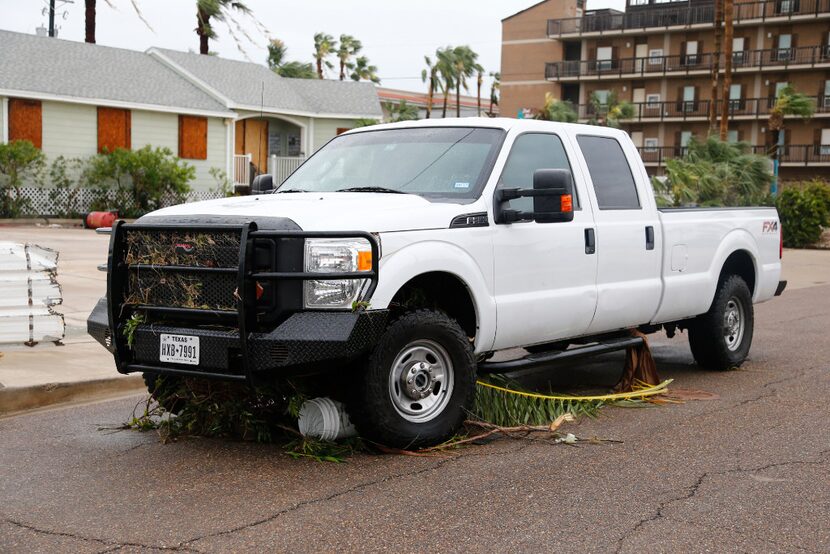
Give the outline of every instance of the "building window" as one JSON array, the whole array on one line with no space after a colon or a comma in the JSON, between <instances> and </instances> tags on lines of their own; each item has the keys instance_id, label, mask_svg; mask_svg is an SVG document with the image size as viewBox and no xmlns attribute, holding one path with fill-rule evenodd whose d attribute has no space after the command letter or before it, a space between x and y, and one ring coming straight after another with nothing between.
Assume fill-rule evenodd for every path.
<instances>
[{"instance_id":1,"label":"building window","mask_svg":"<svg viewBox=\"0 0 830 554\"><path fill-rule=\"evenodd\" d=\"M789 84L788 82L778 82L776 83L775 84L775 98L777 99L780 95L782 90L786 88Z\"/></svg>"},{"instance_id":2,"label":"building window","mask_svg":"<svg viewBox=\"0 0 830 554\"><path fill-rule=\"evenodd\" d=\"M742 109L742 84L733 84L730 86L729 97L729 110L738 110Z\"/></svg>"},{"instance_id":3,"label":"building window","mask_svg":"<svg viewBox=\"0 0 830 554\"><path fill-rule=\"evenodd\" d=\"M696 110L696 86L684 86L683 89L683 101L682 106L684 112L692 112Z\"/></svg>"},{"instance_id":4,"label":"building window","mask_svg":"<svg viewBox=\"0 0 830 554\"><path fill-rule=\"evenodd\" d=\"M792 38L792 34L783 34L778 36L776 58L779 61L788 61L793 59Z\"/></svg>"},{"instance_id":5,"label":"building window","mask_svg":"<svg viewBox=\"0 0 830 554\"><path fill-rule=\"evenodd\" d=\"M824 108L830 108L830 80L826 80L824 83L824 91L823 98L821 104Z\"/></svg>"},{"instance_id":6,"label":"building window","mask_svg":"<svg viewBox=\"0 0 830 554\"><path fill-rule=\"evenodd\" d=\"M727 133L727 142L731 143L735 143L739 142L739 132L736 130L728 130Z\"/></svg>"},{"instance_id":7,"label":"building window","mask_svg":"<svg viewBox=\"0 0 830 554\"><path fill-rule=\"evenodd\" d=\"M699 45L698 41L688 41L685 45L684 65L695 65L699 62L698 53L698 49Z\"/></svg>"},{"instance_id":8,"label":"building window","mask_svg":"<svg viewBox=\"0 0 830 554\"><path fill-rule=\"evenodd\" d=\"M614 138L580 135L577 139L588 169L600 209L640 209L640 205L636 186L629 163L619 143Z\"/></svg>"},{"instance_id":9,"label":"building window","mask_svg":"<svg viewBox=\"0 0 830 554\"><path fill-rule=\"evenodd\" d=\"M36 148L42 148L42 105L40 101L34 100L9 98L8 111L9 141L22 140L29 140Z\"/></svg>"},{"instance_id":10,"label":"building window","mask_svg":"<svg viewBox=\"0 0 830 554\"><path fill-rule=\"evenodd\" d=\"M663 60L663 49L653 49L649 51L649 65L658 65L662 64Z\"/></svg>"},{"instance_id":11,"label":"building window","mask_svg":"<svg viewBox=\"0 0 830 554\"><path fill-rule=\"evenodd\" d=\"M351 128L337 128L336 131L336 135L340 136L339 135L351 130Z\"/></svg>"},{"instance_id":12,"label":"building window","mask_svg":"<svg viewBox=\"0 0 830 554\"><path fill-rule=\"evenodd\" d=\"M119 148L126 149L131 149L131 114L130 110L114 108L98 107L97 116L98 152L111 152Z\"/></svg>"},{"instance_id":13,"label":"building window","mask_svg":"<svg viewBox=\"0 0 830 554\"><path fill-rule=\"evenodd\" d=\"M659 140L655 136L650 138L644 138L644 147L646 152L656 152L659 146Z\"/></svg>"},{"instance_id":14,"label":"building window","mask_svg":"<svg viewBox=\"0 0 830 554\"><path fill-rule=\"evenodd\" d=\"M660 94L648 94L646 97L646 101L649 108L658 108L660 104L661 98Z\"/></svg>"},{"instance_id":15,"label":"building window","mask_svg":"<svg viewBox=\"0 0 830 554\"><path fill-rule=\"evenodd\" d=\"M745 60L745 45L746 41L744 37L734 37L733 40L733 65L743 65Z\"/></svg>"},{"instance_id":16,"label":"building window","mask_svg":"<svg viewBox=\"0 0 830 554\"><path fill-rule=\"evenodd\" d=\"M610 92L609 90L596 90L593 94L599 104L603 106L607 105L608 99Z\"/></svg>"},{"instance_id":17,"label":"building window","mask_svg":"<svg viewBox=\"0 0 830 554\"><path fill-rule=\"evenodd\" d=\"M830 155L830 129L821 129L821 141L820 152L822 156L826 156Z\"/></svg>"},{"instance_id":18,"label":"building window","mask_svg":"<svg viewBox=\"0 0 830 554\"><path fill-rule=\"evenodd\" d=\"M613 63L612 59L613 57L613 47L599 47L596 54L597 66L598 70L608 70L612 69Z\"/></svg>"},{"instance_id":19,"label":"building window","mask_svg":"<svg viewBox=\"0 0 830 554\"><path fill-rule=\"evenodd\" d=\"M777 10L776 10L778 14L790 14L797 11L797 4L798 0L778 0L777 5Z\"/></svg>"},{"instance_id":20,"label":"building window","mask_svg":"<svg viewBox=\"0 0 830 554\"><path fill-rule=\"evenodd\" d=\"M681 150L684 154L688 146L691 141L693 136L691 131L681 131L680 136L680 142L679 147L680 145Z\"/></svg>"},{"instance_id":21,"label":"building window","mask_svg":"<svg viewBox=\"0 0 830 554\"><path fill-rule=\"evenodd\" d=\"M187 159L199 159L203 160L207 159L207 135L208 131L207 118L203 117L179 115L179 157Z\"/></svg>"}]
</instances>

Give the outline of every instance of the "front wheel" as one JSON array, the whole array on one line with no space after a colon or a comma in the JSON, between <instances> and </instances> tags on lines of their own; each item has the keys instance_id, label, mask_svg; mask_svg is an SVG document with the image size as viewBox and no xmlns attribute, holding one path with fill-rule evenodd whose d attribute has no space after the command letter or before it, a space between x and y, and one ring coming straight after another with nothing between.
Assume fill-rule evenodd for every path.
<instances>
[{"instance_id":1,"label":"front wheel","mask_svg":"<svg viewBox=\"0 0 830 554\"><path fill-rule=\"evenodd\" d=\"M693 356L699 365L708 369L725 370L739 367L745 360L748 355L753 337L754 317L751 293L743 278L733 274L720 281L713 303L709 311L695 319L689 330L689 341Z\"/></svg>"},{"instance_id":2,"label":"front wheel","mask_svg":"<svg viewBox=\"0 0 830 554\"><path fill-rule=\"evenodd\" d=\"M418 310L404 315L392 323L381 337L358 380L358 386L350 401L350 412L362 436L385 445L404 448L420 447L440 443L453 435L461 426L471 408L475 390L476 365L470 340L455 320L440 312L429 310Z\"/></svg>"}]
</instances>

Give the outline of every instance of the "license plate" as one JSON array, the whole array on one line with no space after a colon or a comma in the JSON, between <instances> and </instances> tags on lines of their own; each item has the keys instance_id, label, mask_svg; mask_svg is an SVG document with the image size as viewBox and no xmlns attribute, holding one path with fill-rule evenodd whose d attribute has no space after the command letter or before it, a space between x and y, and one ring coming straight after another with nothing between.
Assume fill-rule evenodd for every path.
<instances>
[{"instance_id":1,"label":"license plate","mask_svg":"<svg viewBox=\"0 0 830 554\"><path fill-rule=\"evenodd\" d=\"M199 337L182 335L160 334L160 346L159 361L164 362L191 365L199 365Z\"/></svg>"}]
</instances>

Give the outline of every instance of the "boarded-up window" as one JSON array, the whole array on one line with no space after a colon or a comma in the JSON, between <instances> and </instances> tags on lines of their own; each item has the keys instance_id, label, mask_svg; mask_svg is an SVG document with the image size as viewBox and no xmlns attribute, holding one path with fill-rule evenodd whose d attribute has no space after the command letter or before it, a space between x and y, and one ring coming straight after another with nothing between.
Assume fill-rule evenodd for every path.
<instances>
[{"instance_id":1,"label":"boarded-up window","mask_svg":"<svg viewBox=\"0 0 830 554\"><path fill-rule=\"evenodd\" d=\"M340 135L352 129L350 128L337 128L336 131L336 135Z\"/></svg>"},{"instance_id":2,"label":"boarded-up window","mask_svg":"<svg viewBox=\"0 0 830 554\"><path fill-rule=\"evenodd\" d=\"M130 110L114 108L98 107L98 153L105 151L111 152L118 148L131 149L131 114Z\"/></svg>"},{"instance_id":3,"label":"boarded-up window","mask_svg":"<svg viewBox=\"0 0 830 554\"><path fill-rule=\"evenodd\" d=\"M24 99L10 99L8 106L9 128L9 141L22 140L29 140L36 148L42 148L42 106L40 101Z\"/></svg>"},{"instance_id":4,"label":"boarded-up window","mask_svg":"<svg viewBox=\"0 0 830 554\"><path fill-rule=\"evenodd\" d=\"M207 160L207 118L202 117L179 115L179 158Z\"/></svg>"}]
</instances>

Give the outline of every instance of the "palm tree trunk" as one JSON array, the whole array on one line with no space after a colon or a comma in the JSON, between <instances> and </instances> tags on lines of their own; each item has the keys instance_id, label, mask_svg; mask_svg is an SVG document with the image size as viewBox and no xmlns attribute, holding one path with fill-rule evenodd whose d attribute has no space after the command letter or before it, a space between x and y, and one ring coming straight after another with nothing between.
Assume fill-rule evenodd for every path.
<instances>
[{"instance_id":1,"label":"palm tree trunk","mask_svg":"<svg viewBox=\"0 0 830 554\"><path fill-rule=\"evenodd\" d=\"M710 134L717 128L717 108L718 88L720 64L720 54L722 43L723 4L724 0L715 0L714 36L715 42L713 53L711 80L711 90L709 110L709 120Z\"/></svg>"},{"instance_id":2,"label":"palm tree trunk","mask_svg":"<svg viewBox=\"0 0 830 554\"><path fill-rule=\"evenodd\" d=\"M456 115L459 119L461 117L460 104L460 88L461 84L459 78L459 81L456 86Z\"/></svg>"},{"instance_id":3,"label":"palm tree trunk","mask_svg":"<svg viewBox=\"0 0 830 554\"><path fill-rule=\"evenodd\" d=\"M318 56L316 59L316 68L317 74L319 79L323 79L323 74L322 59L323 58Z\"/></svg>"},{"instance_id":4,"label":"palm tree trunk","mask_svg":"<svg viewBox=\"0 0 830 554\"><path fill-rule=\"evenodd\" d=\"M720 141L726 141L728 134L729 110L730 89L732 80L733 37L734 35L733 16L733 0L723 0L724 4L724 67L725 71L722 92L720 130Z\"/></svg>"},{"instance_id":5,"label":"palm tree trunk","mask_svg":"<svg viewBox=\"0 0 830 554\"><path fill-rule=\"evenodd\" d=\"M446 83L443 93L443 99L442 118L446 118L447 113L447 109L449 90L450 90L449 83Z\"/></svg>"},{"instance_id":6,"label":"palm tree trunk","mask_svg":"<svg viewBox=\"0 0 830 554\"><path fill-rule=\"evenodd\" d=\"M432 107L433 103L434 89L434 78L430 77L428 92L428 95L426 111L426 117L428 120L431 116Z\"/></svg>"},{"instance_id":7,"label":"palm tree trunk","mask_svg":"<svg viewBox=\"0 0 830 554\"><path fill-rule=\"evenodd\" d=\"M209 38L207 30L209 23L209 15L202 10L197 10L197 28L196 30L200 40L200 54L205 55L209 55Z\"/></svg>"},{"instance_id":8,"label":"palm tree trunk","mask_svg":"<svg viewBox=\"0 0 830 554\"><path fill-rule=\"evenodd\" d=\"M481 78L479 78L477 84L477 114L480 118L481 114L481 93L482 83Z\"/></svg>"},{"instance_id":9,"label":"palm tree trunk","mask_svg":"<svg viewBox=\"0 0 830 554\"><path fill-rule=\"evenodd\" d=\"M770 158L773 164L773 179L771 185L771 193L774 197L777 192L777 186L778 172L777 170L779 154L779 144L781 129L775 128L771 129L773 142L770 152Z\"/></svg>"},{"instance_id":10,"label":"palm tree trunk","mask_svg":"<svg viewBox=\"0 0 830 554\"><path fill-rule=\"evenodd\" d=\"M345 78L345 63L342 59L340 62L340 69L339 80L344 82Z\"/></svg>"},{"instance_id":11,"label":"palm tree trunk","mask_svg":"<svg viewBox=\"0 0 830 554\"><path fill-rule=\"evenodd\" d=\"M94 44L96 41L95 35L96 27L96 0L85 0L85 42Z\"/></svg>"}]
</instances>

